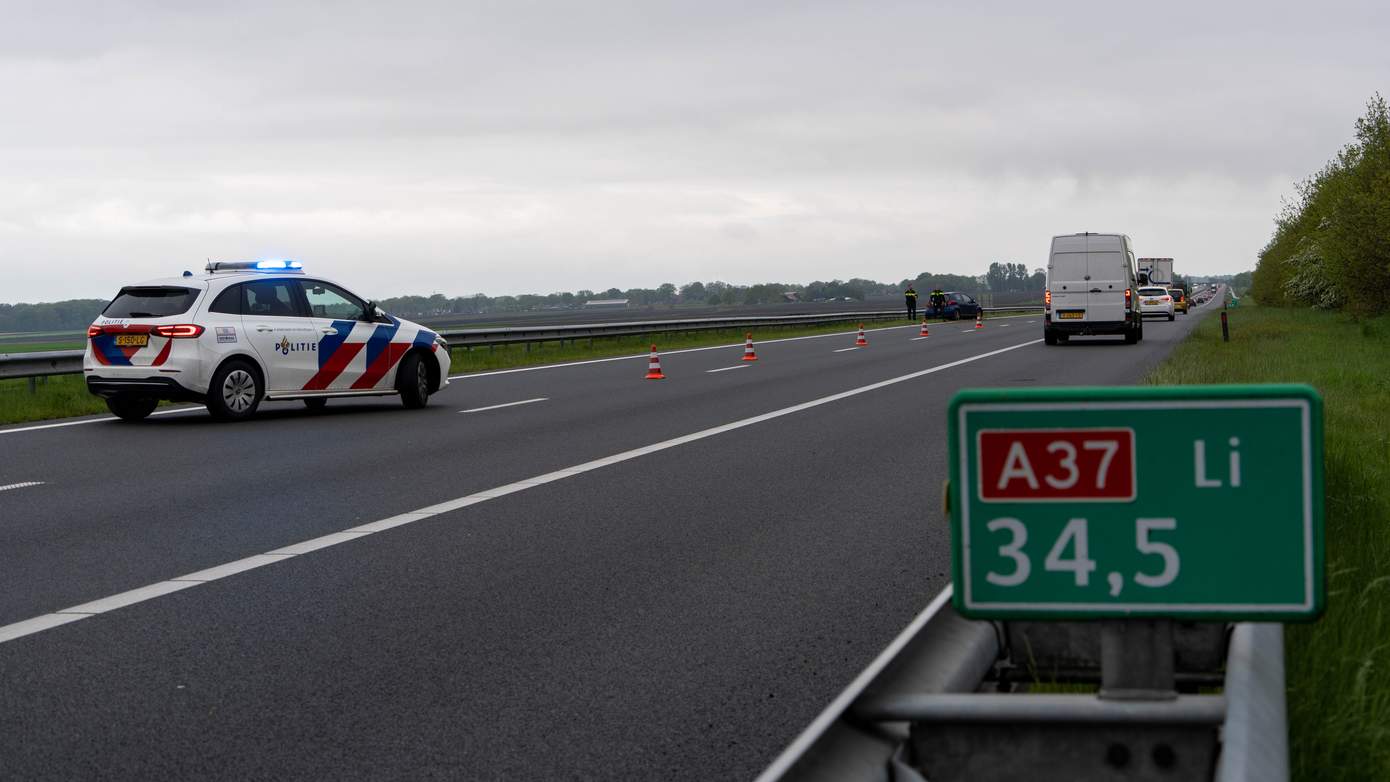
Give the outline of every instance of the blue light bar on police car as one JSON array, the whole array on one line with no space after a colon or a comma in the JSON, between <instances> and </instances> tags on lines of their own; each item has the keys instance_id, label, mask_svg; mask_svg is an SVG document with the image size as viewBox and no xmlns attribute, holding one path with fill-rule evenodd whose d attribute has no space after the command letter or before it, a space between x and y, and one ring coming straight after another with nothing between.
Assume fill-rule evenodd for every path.
<instances>
[{"instance_id":1,"label":"blue light bar on police car","mask_svg":"<svg viewBox=\"0 0 1390 782\"><path fill-rule=\"evenodd\" d=\"M267 259L254 261L227 261L209 262L206 267L206 272L250 271L301 272L303 267L300 261L284 259Z\"/></svg>"}]
</instances>

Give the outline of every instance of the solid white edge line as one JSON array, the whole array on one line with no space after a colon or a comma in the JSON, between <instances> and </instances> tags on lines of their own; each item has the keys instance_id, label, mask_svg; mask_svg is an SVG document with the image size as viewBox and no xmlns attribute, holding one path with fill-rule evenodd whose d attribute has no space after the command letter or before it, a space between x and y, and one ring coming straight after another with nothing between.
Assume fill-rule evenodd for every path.
<instances>
[{"instance_id":1,"label":"solid white edge line","mask_svg":"<svg viewBox=\"0 0 1390 782\"><path fill-rule=\"evenodd\" d=\"M459 413L475 413L505 408L539 402L548 401L549 398L543 397L505 403L482 407L460 410Z\"/></svg>"},{"instance_id":2,"label":"solid white edge line","mask_svg":"<svg viewBox=\"0 0 1390 782\"><path fill-rule=\"evenodd\" d=\"M757 778L754 782L773 782L781 777L828 728L888 665L901 650L952 597L952 587L949 583L878 656L817 716Z\"/></svg>"},{"instance_id":3,"label":"solid white edge line","mask_svg":"<svg viewBox=\"0 0 1390 782\"><path fill-rule=\"evenodd\" d=\"M60 422L6 429L0 429L0 435L89 424L103 422L119 421L120 419L114 416L105 416L97 418L85 418L81 420ZM206 409L202 407L188 407L175 409L151 412L150 416L168 415L202 411Z\"/></svg>"},{"instance_id":4,"label":"solid white edge line","mask_svg":"<svg viewBox=\"0 0 1390 782\"><path fill-rule=\"evenodd\" d=\"M739 365L706 370L706 373L716 373L746 368L750 365L748 364L741 364Z\"/></svg>"},{"instance_id":5,"label":"solid white edge line","mask_svg":"<svg viewBox=\"0 0 1390 782\"><path fill-rule=\"evenodd\" d=\"M258 555L102 598L48 614L0 626L0 643L58 626L72 620L52 617L85 616L103 613L307 553L365 537L378 531L395 527L594 470L835 402L1039 343L1040 338L971 356L702 430L482 491L366 524L292 544Z\"/></svg>"}]
</instances>

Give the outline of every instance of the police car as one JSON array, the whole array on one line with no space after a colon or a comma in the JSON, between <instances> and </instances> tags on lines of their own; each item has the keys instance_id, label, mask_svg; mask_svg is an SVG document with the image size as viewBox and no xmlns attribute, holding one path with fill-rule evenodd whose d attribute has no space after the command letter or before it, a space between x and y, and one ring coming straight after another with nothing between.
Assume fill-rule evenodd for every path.
<instances>
[{"instance_id":1,"label":"police car","mask_svg":"<svg viewBox=\"0 0 1390 782\"><path fill-rule=\"evenodd\" d=\"M89 391L105 399L110 411L124 420L141 420L152 412L159 400L203 402L215 419L240 420L251 417L263 400L301 400L313 410L324 406L328 398L398 394L406 408L424 408L430 395L448 384L450 357L446 340L425 327L385 314L379 307L331 281L306 275L297 260L210 262L202 274L155 280L123 288L89 328L83 368Z\"/></svg>"}]
</instances>

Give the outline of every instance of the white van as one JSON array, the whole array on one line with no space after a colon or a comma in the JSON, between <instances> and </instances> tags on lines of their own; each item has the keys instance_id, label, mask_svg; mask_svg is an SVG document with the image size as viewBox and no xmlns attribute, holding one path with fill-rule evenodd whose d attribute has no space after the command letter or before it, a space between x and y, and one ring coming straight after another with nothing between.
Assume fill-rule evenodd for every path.
<instances>
[{"instance_id":1,"label":"white van","mask_svg":"<svg viewBox=\"0 0 1390 782\"><path fill-rule=\"evenodd\" d=\"M1143 323L1134 292L1143 282L1136 273L1134 253L1128 236L1120 234L1081 233L1053 237L1046 275L1044 330L1045 345L1066 343L1071 335L1122 334L1126 344L1134 344L1142 338Z\"/></svg>"}]
</instances>

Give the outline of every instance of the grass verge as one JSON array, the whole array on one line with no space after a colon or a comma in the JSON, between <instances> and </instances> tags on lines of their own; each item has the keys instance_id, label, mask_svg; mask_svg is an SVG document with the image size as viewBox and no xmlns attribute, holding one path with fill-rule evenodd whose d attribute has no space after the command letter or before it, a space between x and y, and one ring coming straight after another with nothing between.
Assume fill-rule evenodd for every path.
<instances>
[{"instance_id":1,"label":"grass verge","mask_svg":"<svg viewBox=\"0 0 1390 782\"><path fill-rule=\"evenodd\" d=\"M451 350L453 375L465 373L629 355L643 353L655 342L661 352L742 342L747 328L677 333L664 333L572 341L523 344ZM33 393L26 379L0 380L0 425L106 412L105 402L87 393L83 378L75 374L38 379ZM770 326L751 329L755 341L762 340L843 332L853 328L859 321L853 320L815 326ZM865 323L869 329L912 325L905 319L898 321L873 321Z\"/></svg>"},{"instance_id":2,"label":"grass verge","mask_svg":"<svg viewBox=\"0 0 1390 782\"><path fill-rule=\"evenodd\" d=\"M1311 310L1249 307L1243 305L1228 312L1231 342L1221 342L1219 318L1208 318L1146 381L1157 384L1307 382L1319 390L1325 402L1325 439L1327 612L1318 622L1286 627L1286 667L1291 765L1294 779L1343 780L1390 779L1390 338L1390 317L1357 321L1343 314Z\"/></svg>"}]
</instances>

